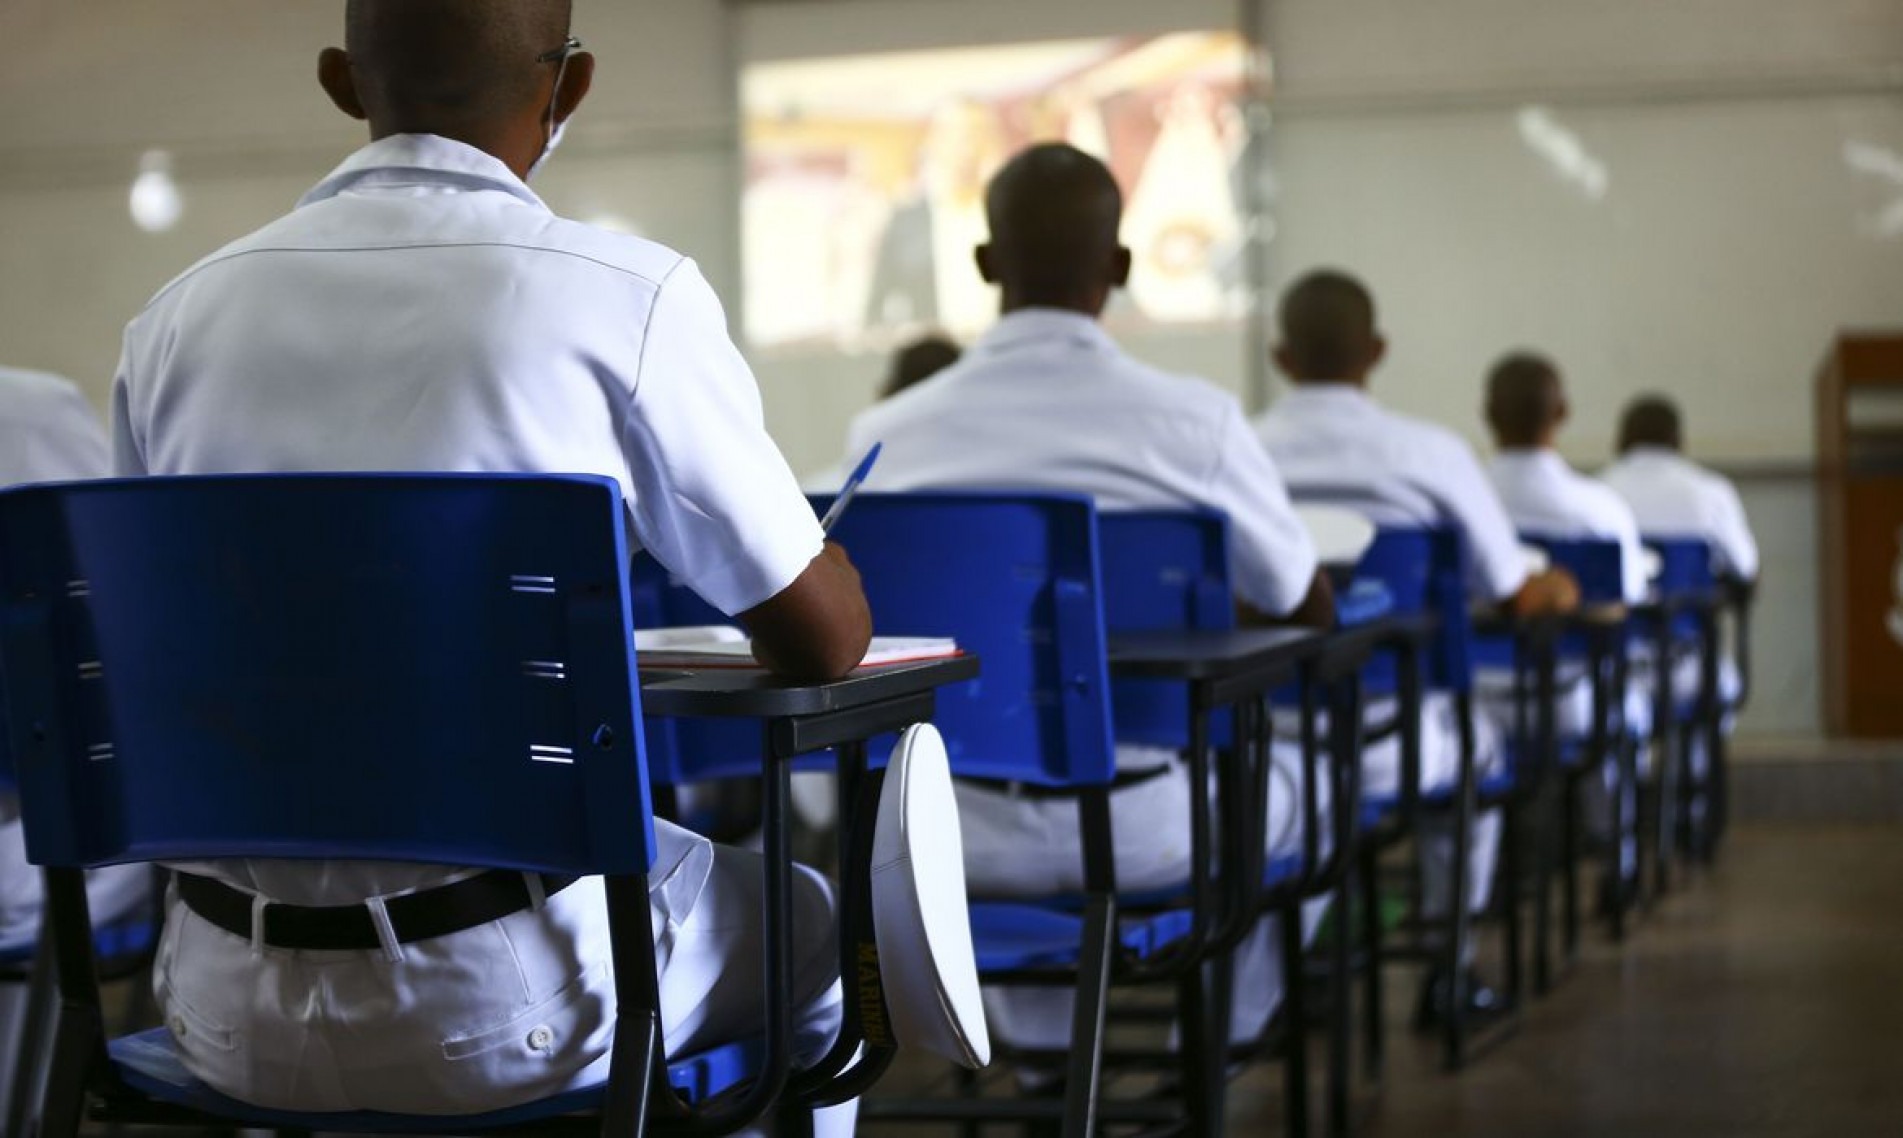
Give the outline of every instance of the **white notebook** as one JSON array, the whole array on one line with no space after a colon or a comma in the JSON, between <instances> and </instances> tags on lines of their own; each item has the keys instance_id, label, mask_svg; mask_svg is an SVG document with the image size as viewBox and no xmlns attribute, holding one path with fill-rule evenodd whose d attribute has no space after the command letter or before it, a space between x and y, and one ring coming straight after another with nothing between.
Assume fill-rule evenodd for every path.
<instances>
[{"instance_id":1,"label":"white notebook","mask_svg":"<svg viewBox=\"0 0 1903 1138\"><path fill-rule=\"evenodd\" d=\"M654 629L637 632L635 638L638 664L643 667L692 669L761 667L752 654L750 642L740 631L723 625L697 628ZM949 638L911 637L874 637L860 666L878 666L946 658L960 654L956 641Z\"/></svg>"}]
</instances>

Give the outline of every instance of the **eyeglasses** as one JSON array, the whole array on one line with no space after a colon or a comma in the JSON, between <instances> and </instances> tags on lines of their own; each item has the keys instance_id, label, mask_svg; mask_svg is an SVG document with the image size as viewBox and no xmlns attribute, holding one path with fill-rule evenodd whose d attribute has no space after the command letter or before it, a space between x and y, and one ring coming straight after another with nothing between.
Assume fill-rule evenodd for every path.
<instances>
[{"instance_id":1,"label":"eyeglasses","mask_svg":"<svg viewBox=\"0 0 1903 1138\"><path fill-rule=\"evenodd\" d=\"M536 62L540 64L563 63L583 48L582 40L570 34L561 46L546 52L538 56Z\"/></svg>"}]
</instances>

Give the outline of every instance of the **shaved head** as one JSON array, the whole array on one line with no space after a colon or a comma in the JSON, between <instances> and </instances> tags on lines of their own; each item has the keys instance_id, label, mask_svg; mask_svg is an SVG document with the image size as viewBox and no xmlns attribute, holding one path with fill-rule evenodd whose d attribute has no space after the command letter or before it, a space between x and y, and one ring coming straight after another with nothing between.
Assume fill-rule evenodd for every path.
<instances>
[{"instance_id":1,"label":"shaved head","mask_svg":"<svg viewBox=\"0 0 1903 1138\"><path fill-rule=\"evenodd\" d=\"M1683 443L1681 415L1677 406L1671 399L1661 395L1646 395L1635 399L1627 407L1622 417L1618 447L1621 454L1638 447L1658 447L1677 451L1682 449Z\"/></svg>"},{"instance_id":2,"label":"shaved head","mask_svg":"<svg viewBox=\"0 0 1903 1138\"><path fill-rule=\"evenodd\" d=\"M895 354L886 379L880 391L880 399L890 398L932 377L956 363L961 357L961 350L956 343L941 335L928 335L906 345Z\"/></svg>"},{"instance_id":3,"label":"shaved head","mask_svg":"<svg viewBox=\"0 0 1903 1138\"><path fill-rule=\"evenodd\" d=\"M1377 329L1374 301L1365 286L1348 274L1333 270L1319 270L1302 277L1284 293L1278 312L1281 341L1275 356L1283 368L1296 382L1362 382L1380 359L1385 349Z\"/></svg>"},{"instance_id":4,"label":"shaved head","mask_svg":"<svg viewBox=\"0 0 1903 1138\"><path fill-rule=\"evenodd\" d=\"M536 58L561 46L569 33L573 0L350 0L347 10L346 48L355 68L358 92L373 120L386 116L416 124L466 125L514 113L546 97L550 70Z\"/></svg>"},{"instance_id":5,"label":"shaved head","mask_svg":"<svg viewBox=\"0 0 1903 1138\"><path fill-rule=\"evenodd\" d=\"M1109 169L1100 161L1069 145L1052 143L1033 146L1009 161L992 181L985 197L991 242L980 252L980 266L988 281L1004 286L1006 310L1034 306L1072 309L1098 315L1112 290L1127 282L1131 256L1119 243L1123 195Z\"/></svg>"},{"instance_id":6,"label":"shaved head","mask_svg":"<svg viewBox=\"0 0 1903 1138\"><path fill-rule=\"evenodd\" d=\"M1568 413L1559 369L1549 360L1533 353L1515 353L1504 358L1494 366L1488 378L1486 414L1497 443L1502 449L1530 449L1550 446L1555 432Z\"/></svg>"},{"instance_id":7,"label":"shaved head","mask_svg":"<svg viewBox=\"0 0 1903 1138\"><path fill-rule=\"evenodd\" d=\"M557 123L565 121L585 95L593 78L593 56L567 50L573 0L349 0L346 11L346 47L328 49L319 58L319 80L340 110L370 123L374 138L406 133L432 134L464 142L491 153L524 177L549 143Z\"/></svg>"}]
</instances>

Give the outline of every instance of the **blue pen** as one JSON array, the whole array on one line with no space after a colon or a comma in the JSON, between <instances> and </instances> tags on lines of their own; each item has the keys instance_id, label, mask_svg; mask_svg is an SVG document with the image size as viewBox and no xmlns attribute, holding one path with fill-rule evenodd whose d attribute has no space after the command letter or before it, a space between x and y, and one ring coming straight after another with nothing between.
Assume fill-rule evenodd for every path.
<instances>
[{"instance_id":1,"label":"blue pen","mask_svg":"<svg viewBox=\"0 0 1903 1138\"><path fill-rule=\"evenodd\" d=\"M852 499L871 472L882 450L882 443L875 443L849 477L832 505L820 522L823 533L829 533L845 511Z\"/></svg>"}]
</instances>

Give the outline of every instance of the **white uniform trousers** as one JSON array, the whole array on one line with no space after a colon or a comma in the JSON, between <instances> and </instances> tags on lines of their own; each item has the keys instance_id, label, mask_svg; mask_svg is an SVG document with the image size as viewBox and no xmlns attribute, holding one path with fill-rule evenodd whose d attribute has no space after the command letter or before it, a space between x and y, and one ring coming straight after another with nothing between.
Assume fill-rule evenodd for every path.
<instances>
[{"instance_id":1,"label":"white uniform trousers","mask_svg":"<svg viewBox=\"0 0 1903 1138\"><path fill-rule=\"evenodd\" d=\"M1460 739L1454 699L1446 693L1428 693L1422 701L1420 731L1421 742L1420 787L1424 793L1447 788L1459 777ZM1452 817L1435 815L1422 822L1418 836L1418 854L1422 876L1422 916L1431 920L1444 919L1452 911L1455 838ZM1465 885L1469 912L1479 912L1487 907L1497 865L1502 825L1498 810L1479 812L1470 831ZM1382 797L1399 795L1401 770L1401 739L1395 732L1363 749L1363 796ZM1474 712L1475 776L1481 782L1502 769L1507 759L1499 724L1476 703ZM1371 725L1392 721L1396 706L1393 700L1376 700L1369 704L1363 719Z\"/></svg>"},{"instance_id":2,"label":"white uniform trousers","mask_svg":"<svg viewBox=\"0 0 1903 1138\"><path fill-rule=\"evenodd\" d=\"M1616 838L1621 876L1630 876L1637 868L1637 786L1622 781L1617 756L1609 756L1582 781L1583 801L1588 831L1597 841L1613 845L1612 822L1614 794L1621 799L1621 832ZM1561 741L1590 739L1594 724L1593 688L1583 667L1560 671L1556 692L1555 729ZM1648 670L1635 666L1629 675L1620 714L1627 734L1640 741L1636 766L1642 776L1649 762L1648 740L1652 724L1654 692ZM1512 672L1502 670L1482 670L1476 678L1478 705L1510 736L1517 727ZM1535 728L1534 708L1529 707L1528 730Z\"/></svg>"},{"instance_id":3,"label":"white uniform trousers","mask_svg":"<svg viewBox=\"0 0 1903 1138\"><path fill-rule=\"evenodd\" d=\"M1081 892L1083 883L1078 803L1072 798L1020 797L994 785L961 781L956 786L964 837L968 887L974 898L1034 898ZM1119 889L1127 893L1167 890L1186 884L1191 872L1190 812L1192 788L1187 765L1165 749L1125 747L1118 750L1119 769L1133 771L1169 764L1168 773L1111 792L1113 849ZM1061 1049L1069 1046L1074 993L1062 988L1011 986L986 989L987 1021L1000 1038L1020 1048ZM1284 990L1277 921L1266 917L1237 950L1231 1037L1241 1042L1259 1035L1279 1006ZM1299 852L1302 847L1304 778L1299 748L1278 743L1272 752L1266 848L1271 859ZM1304 933L1311 937L1327 907L1325 898L1304 908ZM1325 815L1329 799L1325 782L1318 797Z\"/></svg>"},{"instance_id":4,"label":"white uniform trousers","mask_svg":"<svg viewBox=\"0 0 1903 1138\"><path fill-rule=\"evenodd\" d=\"M401 946L398 952L309 952L257 947L200 918L173 899L160 949L154 988L186 1065L205 1082L231 1097L266 1107L311 1112L369 1110L435 1115L487 1112L607 1080L615 1005L605 892L600 878L585 878L549 899L545 906L456 934ZM650 888L664 1032L670 1056L677 1058L759 1032L762 1010L761 857L656 821L659 860ZM842 1009L831 889L820 876L802 868L793 881L795 1049L802 1063L816 1061L837 1035ZM850 1135L856 1103L822 1113L819 1135Z\"/></svg>"}]
</instances>

